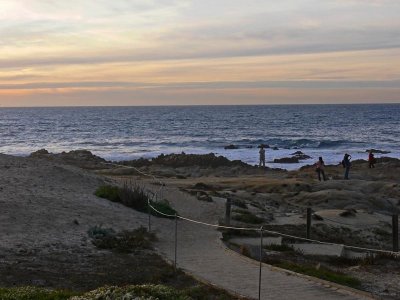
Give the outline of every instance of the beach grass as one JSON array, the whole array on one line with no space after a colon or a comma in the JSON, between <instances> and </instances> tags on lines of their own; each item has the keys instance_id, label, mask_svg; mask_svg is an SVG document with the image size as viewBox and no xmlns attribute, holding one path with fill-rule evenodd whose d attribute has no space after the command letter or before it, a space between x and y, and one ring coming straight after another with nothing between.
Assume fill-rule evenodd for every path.
<instances>
[{"instance_id":1,"label":"beach grass","mask_svg":"<svg viewBox=\"0 0 400 300\"><path fill-rule=\"evenodd\" d=\"M141 212L149 212L148 202L158 211L162 213L161 215L152 209L150 211L152 215L159 217L169 217L167 215L174 216L178 212L172 208L168 201L164 200L156 201L150 200L148 195L144 188L138 185L129 186L125 183L122 187L109 185L103 185L98 187L94 194L101 198L107 199L113 202L117 202Z\"/></svg>"}]
</instances>

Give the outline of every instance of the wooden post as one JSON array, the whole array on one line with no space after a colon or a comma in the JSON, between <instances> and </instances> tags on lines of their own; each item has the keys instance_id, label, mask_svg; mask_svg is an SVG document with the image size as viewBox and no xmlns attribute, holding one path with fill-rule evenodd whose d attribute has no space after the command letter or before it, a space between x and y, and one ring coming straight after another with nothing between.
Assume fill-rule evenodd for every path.
<instances>
[{"instance_id":1,"label":"wooden post","mask_svg":"<svg viewBox=\"0 0 400 300\"><path fill-rule=\"evenodd\" d=\"M175 247L174 251L175 249L174 256L174 267L175 273L177 270L177 245L178 235L177 237L178 233L178 218L176 213L175 215L175 242L174 249Z\"/></svg>"},{"instance_id":2,"label":"wooden post","mask_svg":"<svg viewBox=\"0 0 400 300\"><path fill-rule=\"evenodd\" d=\"M148 203L148 231L150 234L151 230L151 210L150 203Z\"/></svg>"},{"instance_id":3,"label":"wooden post","mask_svg":"<svg viewBox=\"0 0 400 300\"><path fill-rule=\"evenodd\" d=\"M261 225L260 232L260 246L259 269L259 287L258 296L258 300L261 300L261 284L262 272L262 268L263 250L263 228Z\"/></svg>"},{"instance_id":4,"label":"wooden post","mask_svg":"<svg viewBox=\"0 0 400 300\"><path fill-rule=\"evenodd\" d=\"M307 239L310 239L311 237L311 218L312 210L309 206L309 208L307 208L307 230L306 235Z\"/></svg>"},{"instance_id":5,"label":"wooden post","mask_svg":"<svg viewBox=\"0 0 400 300\"><path fill-rule=\"evenodd\" d=\"M398 222L398 214L394 215L392 215L392 226L393 244L393 252L399 252L399 239Z\"/></svg>"},{"instance_id":6,"label":"wooden post","mask_svg":"<svg viewBox=\"0 0 400 300\"><path fill-rule=\"evenodd\" d=\"M230 224L231 208L231 199L229 198L226 199L226 203L225 220L225 225L229 226Z\"/></svg>"}]
</instances>

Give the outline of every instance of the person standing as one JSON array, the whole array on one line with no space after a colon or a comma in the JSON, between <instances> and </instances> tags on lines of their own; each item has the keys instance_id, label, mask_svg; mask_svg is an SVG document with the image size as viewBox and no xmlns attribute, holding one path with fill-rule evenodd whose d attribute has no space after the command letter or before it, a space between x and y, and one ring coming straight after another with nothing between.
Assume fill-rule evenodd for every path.
<instances>
[{"instance_id":1,"label":"person standing","mask_svg":"<svg viewBox=\"0 0 400 300\"><path fill-rule=\"evenodd\" d=\"M265 152L264 145L262 144L260 145L259 156L259 167L263 166L265 169Z\"/></svg>"},{"instance_id":2,"label":"person standing","mask_svg":"<svg viewBox=\"0 0 400 300\"><path fill-rule=\"evenodd\" d=\"M351 155L350 155L346 153L344 156L343 161L342 159L342 164L345 169L344 179L348 180L349 179L348 174L349 176L349 172L351 165L350 158L351 160Z\"/></svg>"},{"instance_id":3,"label":"person standing","mask_svg":"<svg viewBox=\"0 0 400 300\"><path fill-rule=\"evenodd\" d=\"M369 151L368 160L369 164L369 168L374 168L375 161L376 161L372 150Z\"/></svg>"},{"instance_id":4,"label":"person standing","mask_svg":"<svg viewBox=\"0 0 400 300\"><path fill-rule=\"evenodd\" d=\"M325 165L323 160L322 157L319 157L319 159L316 163L316 171L318 175L318 180L321 181L321 175L322 173L322 177L325 182L326 180L325 173L324 171Z\"/></svg>"}]
</instances>

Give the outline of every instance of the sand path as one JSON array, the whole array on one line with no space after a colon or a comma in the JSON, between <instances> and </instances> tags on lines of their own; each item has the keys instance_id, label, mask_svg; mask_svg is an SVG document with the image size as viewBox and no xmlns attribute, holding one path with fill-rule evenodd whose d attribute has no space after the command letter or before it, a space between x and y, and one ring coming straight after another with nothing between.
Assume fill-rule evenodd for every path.
<instances>
[{"instance_id":1,"label":"sand path","mask_svg":"<svg viewBox=\"0 0 400 300\"><path fill-rule=\"evenodd\" d=\"M259 264L256 262L232 252L225 247L220 240L221 234L214 228L179 220L178 229L177 263L178 267L200 279L227 290L251 298L258 299L258 286ZM332 284L327 284L321 281L306 276L298 275L264 264L262 271L262 280L261 299L346 299L373 299L361 293L354 293L349 289ZM224 214L224 204L216 202L209 203L200 201L172 187L165 187L164 196L178 211L180 215L197 220L217 224L219 218ZM162 255L173 261L175 256L174 251L174 243L175 221L152 217L152 230L158 233L159 240L157 246Z\"/></svg>"}]
</instances>

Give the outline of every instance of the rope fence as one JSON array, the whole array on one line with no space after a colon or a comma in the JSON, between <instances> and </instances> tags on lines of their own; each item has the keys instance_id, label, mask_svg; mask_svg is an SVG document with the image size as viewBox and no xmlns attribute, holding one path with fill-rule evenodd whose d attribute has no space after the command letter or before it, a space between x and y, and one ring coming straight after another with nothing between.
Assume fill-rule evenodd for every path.
<instances>
[{"instance_id":1,"label":"rope fence","mask_svg":"<svg viewBox=\"0 0 400 300\"><path fill-rule=\"evenodd\" d=\"M148 205L152 210L161 215L170 218L177 218L186 221L202 225L216 228L221 229L228 229L242 231L253 231L257 232L262 231L269 234L294 239L296 240L309 242L318 244L342 246L347 249L360 250L367 252L372 252L400 256L400 253L392 251L354 246L335 243L321 241L313 239L296 236L260 228L241 227L218 225L220 224L212 224L188 218L178 215L173 215L164 213L158 210L151 205L150 200L148 200ZM134 169L138 173L144 176L149 177L155 180L160 186L159 192L161 191L165 185L163 182L153 175L144 172L133 166L128 166L112 163L105 163L103 164L126 168ZM336 221L325 217L323 218L329 221L344 225L359 226L370 226L377 225L379 224L349 224ZM153 195L152 200L156 198L159 193L148 190Z\"/></svg>"},{"instance_id":2,"label":"rope fence","mask_svg":"<svg viewBox=\"0 0 400 300\"><path fill-rule=\"evenodd\" d=\"M393 243L394 247L397 251L393 251L361 247L341 244L321 241L309 238L309 228L311 224L311 208L307 208L307 238L297 236L265 229L261 226L260 228L242 227L229 226L216 224L212 224L192 219L176 214L168 214L160 211L153 206L150 202L158 199L157 198L163 193L164 183L153 175L145 173L133 166L128 166L111 163L105 163L103 164L133 169L138 173L144 176L152 178L156 183L160 185L160 188L155 192L148 190L152 197L148 199L148 214L149 222L148 227L151 232L151 210L162 216L175 219L174 258L174 268L177 269L177 254L178 250L177 246L178 236L178 220L180 220L204 226L220 229L224 229L242 231L247 231L258 232L260 236L260 247L259 270L259 282L258 299L261 300L261 284L262 268L263 246L263 241L264 233L268 234L316 244L336 246L340 246L346 249L378 254L384 254L399 258L400 254L398 250L398 228L393 229ZM398 215L393 216L393 226L398 227ZM335 221L324 217L325 220L341 224L355 226L352 224L347 224ZM397 246L395 246L395 235L397 235ZM372 226L374 224L367 224L368 226Z\"/></svg>"}]
</instances>

